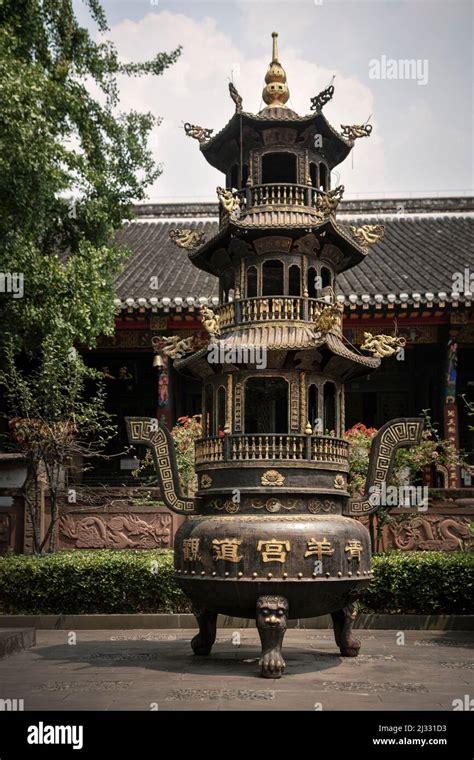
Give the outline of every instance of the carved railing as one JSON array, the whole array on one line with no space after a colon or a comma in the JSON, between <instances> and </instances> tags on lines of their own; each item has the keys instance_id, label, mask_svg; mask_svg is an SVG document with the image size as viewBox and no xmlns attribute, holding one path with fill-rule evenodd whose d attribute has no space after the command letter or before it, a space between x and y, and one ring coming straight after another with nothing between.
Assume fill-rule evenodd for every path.
<instances>
[{"instance_id":1,"label":"carved railing","mask_svg":"<svg viewBox=\"0 0 474 760\"><path fill-rule=\"evenodd\" d=\"M346 440L330 436L313 436L311 439L311 461L327 462L346 463L348 459L348 448L349 444Z\"/></svg>"},{"instance_id":2,"label":"carved railing","mask_svg":"<svg viewBox=\"0 0 474 760\"><path fill-rule=\"evenodd\" d=\"M278 205L304 206L306 199L306 190L305 186L280 184L266 184L254 186L250 188L251 198L251 206Z\"/></svg>"},{"instance_id":3,"label":"carved railing","mask_svg":"<svg viewBox=\"0 0 474 760\"><path fill-rule=\"evenodd\" d=\"M312 186L293 183L268 183L244 187L240 190L233 190L234 197L239 200L240 206L230 215L235 217L243 216L253 209L261 210L276 207L287 207L298 210L316 210L318 196L322 196L327 193ZM221 204L219 204L219 222L220 226L228 223L230 217Z\"/></svg>"},{"instance_id":4,"label":"carved railing","mask_svg":"<svg viewBox=\"0 0 474 760\"><path fill-rule=\"evenodd\" d=\"M220 462L224 461L223 439L219 437L210 437L197 440L195 443L195 465Z\"/></svg>"},{"instance_id":5,"label":"carved railing","mask_svg":"<svg viewBox=\"0 0 474 760\"><path fill-rule=\"evenodd\" d=\"M209 464L220 462L269 461L310 461L346 464L348 460L348 444L346 440L330 436L313 436L301 434L250 434L248 435L227 435L223 438L214 437L197 440L195 446L195 459L196 465Z\"/></svg>"},{"instance_id":6,"label":"carved railing","mask_svg":"<svg viewBox=\"0 0 474 760\"><path fill-rule=\"evenodd\" d=\"M303 185L292 183L269 183L250 186L238 192L245 201L245 206L244 213L253 207L278 206L295 206L307 208L315 208L318 195L323 195L322 191L318 190L310 185Z\"/></svg>"},{"instance_id":7,"label":"carved railing","mask_svg":"<svg viewBox=\"0 0 474 760\"><path fill-rule=\"evenodd\" d=\"M306 453L304 436L294 435L244 435L242 436L230 436L230 457L231 461L288 460L304 460Z\"/></svg>"},{"instance_id":8,"label":"carved railing","mask_svg":"<svg viewBox=\"0 0 474 760\"><path fill-rule=\"evenodd\" d=\"M215 311L219 316L221 330L240 324L259 322L296 321L314 322L317 310L328 303L323 299L315 299L285 296L270 296L268 297L248 298L219 306Z\"/></svg>"},{"instance_id":9,"label":"carved railing","mask_svg":"<svg viewBox=\"0 0 474 760\"><path fill-rule=\"evenodd\" d=\"M278 297L257 298L243 299L241 302L241 322L277 321L282 320L302 320L306 318L305 299L297 297L293 297L277 296Z\"/></svg>"}]
</instances>

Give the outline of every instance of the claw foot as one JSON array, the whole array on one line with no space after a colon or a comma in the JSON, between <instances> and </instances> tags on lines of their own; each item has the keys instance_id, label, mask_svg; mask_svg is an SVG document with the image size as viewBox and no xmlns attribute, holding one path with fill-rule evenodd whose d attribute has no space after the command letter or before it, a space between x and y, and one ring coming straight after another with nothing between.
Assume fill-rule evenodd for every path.
<instances>
[{"instance_id":1,"label":"claw foot","mask_svg":"<svg viewBox=\"0 0 474 760\"><path fill-rule=\"evenodd\" d=\"M260 672L262 677L277 679L281 677L285 669L285 662L280 651L272 649L264 654L259 661Z\"/></svg>"},{"instance_id":2,"label":"claw foot","mask_svg":"<svg viewBox=\"0 0 474 760\"><path fill-rule=\"evenodd\" d=\"M262 655L259 661L261 677L277 679L281 677L285 668L285 663L281 653L283 638L287 628L287 620L289 608L287 600L283 597L277 596L261 596L257 601L257 609L256 622L262 645Z\"/></svg>"}]
</instances>

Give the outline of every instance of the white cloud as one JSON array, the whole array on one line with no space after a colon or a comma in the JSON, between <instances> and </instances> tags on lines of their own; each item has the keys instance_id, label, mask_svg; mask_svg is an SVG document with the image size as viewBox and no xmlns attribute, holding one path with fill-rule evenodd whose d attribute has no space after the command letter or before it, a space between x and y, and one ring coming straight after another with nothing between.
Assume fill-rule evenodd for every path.
<instances>
[{"instance_id":1,"label":"white cloud","mask_svg":"<svg viewBox=\"0 0 474 760\"><path fill-rule=\"evenodd\" d=\"M255 113L262 107L261 92L270 54L270 29L262 41L266 46L260 58L248 59L244 50L235 46L229 35L220 30L215 19L209 17L199 20L168 11L150 13L137 22L127 20L113 26L108 36L112 37L123 60L147 59L160 51L169 51L181 44L183 52L179 61L160 77L120 78L121 107L153 112L164 119L153 137L152 146L156 159L164 164L164 172L149 192L150 200L215 200L215 187L222 182L222 175L208 165L200 152L198 142L185 136L182 124L187 121L219 131L232 116L234 106L228 94L228 83L232 69L240 68L239 76L234 76L234 80L244 100L244 109ZM280 58L286 70L291 94L290 105L300 114L309 113L310 99L328 84L332 76L336 74L334 100L325 107L325 116L338 131L341 124L364 122L376 109L370 88L353 77L345 77L336 70L329 70L301 57L295 49L285 46L280 52ZM383 188L385 170L383 138L377 134L377 120L373 117L374 132L370 138L358 140L354 152L354 169L351 156L337 170L346 188L346 194L376 192Z\"/></svg>"}]
</instances>

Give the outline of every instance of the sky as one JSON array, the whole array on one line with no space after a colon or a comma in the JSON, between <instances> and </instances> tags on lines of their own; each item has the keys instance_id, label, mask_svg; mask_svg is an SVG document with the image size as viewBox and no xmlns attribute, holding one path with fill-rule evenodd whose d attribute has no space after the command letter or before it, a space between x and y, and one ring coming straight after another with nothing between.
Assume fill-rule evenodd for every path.
<instances>
[{"instance_id":1,"label":"sky","mask_svg":"<svg viewBox=\"0 0 474 760\"><path fill-rule=\"evenodd\" d=\"M206 0L101 0L111 29L106 36L114 42L123 61L140 61L182 45L182 57L160 77L120 78L121 108L151 112L162 120L151 136L150 147L164 171L148 192L150 202L199 202L216 200L216 186L222 184L222 175L207 164L196 141L184 135L183 122L189 122L220 131L232 116L235 107L227 91L231 77L244 100L244 110L256 113L263 107L261 93L271 54L271 32L279 32L279 58L286 71L290 94L288 105L302 115L310 113L310 99L328 85L334 75L335 95L323 112L330 123L339 131L341 124L364 123L369 117L373 128L370 138L359 138L350 156L333 171L332 184L345 184L345 198L361 198L469 194L473 185L473 3L454 0ZM84 2L75 0L78 19L93 31ZM413 60L408 72L402 64Z\"/></svg>"}]
</instances>

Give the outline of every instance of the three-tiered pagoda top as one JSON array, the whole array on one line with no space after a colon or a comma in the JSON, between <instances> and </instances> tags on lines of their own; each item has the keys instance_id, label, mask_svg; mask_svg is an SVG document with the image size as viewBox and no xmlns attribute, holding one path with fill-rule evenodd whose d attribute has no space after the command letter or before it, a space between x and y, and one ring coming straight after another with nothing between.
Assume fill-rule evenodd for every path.
<instances>
[{"instance_id":1,"label":"three-tiered pagoda top","mask_svg":"<svg viewBox=\"0 0 474 760\"><path fill-rule=\"evenodd\" d=\"M186 134L199 140L200 148L208 162L225 173L225 185L217 188L220 205L219 231L189 254L195 267L219 277L221 305L215 310L220 327L211 337L239 356L247 345L271 351L271 369L279 370L294 364L296 369L305 367L345 380L379 367L380 359L358 354L343 341L341 309L335 299L337 275L359 263L368 253L368 243L360 230L346 231L337 226L336 211L344 191L343 185L331 190L331 171L349 152L356 136L368 136L371 130L364 125L342 127L353 139L347 139L330 126L320 111L335 91L332 85L312 99L314 113L302 118L288 108L289 90L285 72L278 58L277 34L273 33L273 49L262 95L265 106L257 115L243 112L242 99L232 83L229 88L237 110L225 128L212 138L212 130L189 124L185 125ZM223 372L221 364L209 365L206 347L176 360L175 366L202 377ZM245 365L245 360L235 360L234 367Z\"/></svg>"}]
</instances>

